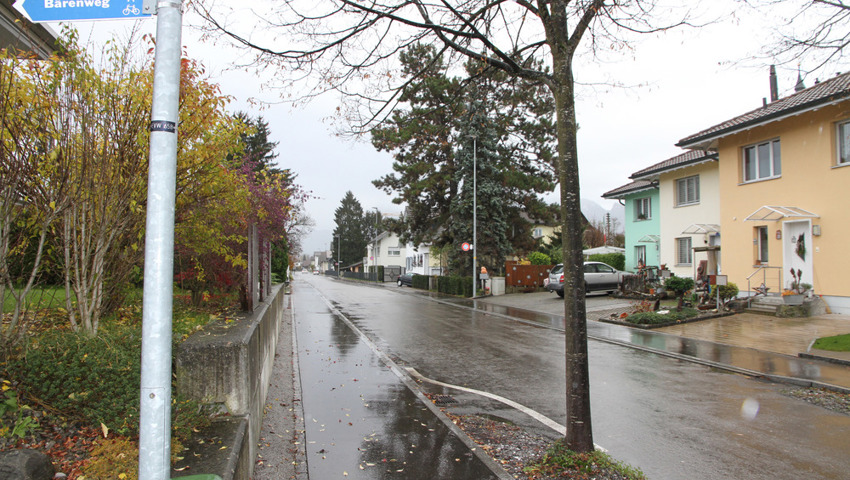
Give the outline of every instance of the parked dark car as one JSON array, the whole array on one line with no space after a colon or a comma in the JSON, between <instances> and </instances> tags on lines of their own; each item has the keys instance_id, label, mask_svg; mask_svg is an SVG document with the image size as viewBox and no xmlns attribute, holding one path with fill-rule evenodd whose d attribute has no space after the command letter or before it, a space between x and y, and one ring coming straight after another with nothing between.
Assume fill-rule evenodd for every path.
<instances>
[{"instance_id":1,"label":"parked dark car","mask_svg":"<svg viewBox=\"0 0 850 480\"><path fill-rule=\"evenodd\" d=\"M628 273L620 271L602 262L584 262L584 279L585 283L584 288L586 294L591 292L604 291L610 293L618 289L623 280L624 275ZM563 264L558 264L550 271L549 278L545 280L545 286L546 290L557 293L559 297L563 298L564 294L563 288L564 282L564 278L563 274L564 268Z\"/></svg>"},{"instance_id":2,"label":"parked dark car","mask_svg":"<svg viewBox=\"0 0 850 480\"><path fill-rule=\"evenodd\" d=\"M408 286L412 287L413 277L419 275L414 273L406 273L399 276L397 280L397 285L400 287L404 286Z\"/></svg>"}]
</instances>

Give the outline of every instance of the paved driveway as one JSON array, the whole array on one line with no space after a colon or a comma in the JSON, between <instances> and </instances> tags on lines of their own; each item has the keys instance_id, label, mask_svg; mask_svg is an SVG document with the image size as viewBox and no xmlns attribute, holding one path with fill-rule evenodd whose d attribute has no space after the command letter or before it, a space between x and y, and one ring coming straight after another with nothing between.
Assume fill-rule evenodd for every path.
<instances>
[{"instance_id":1,"label":"paved driveway","mask_svg":"<svg viewBox=\"0 0 850 480\"><path fill-rule=\"evenodd\" d=\"M519 308L551 314L563 315L564 309L564 300L554 293L548 292L536 292L532 293L520 293L488 297L478 300L488 303ZM588 319L595 320L603 316L607 316L611 313L618 313L629 311L634 301L626 299L617 298L604 294L591 294L586 296L586 307Z\"/></svg>"}]
</instances>

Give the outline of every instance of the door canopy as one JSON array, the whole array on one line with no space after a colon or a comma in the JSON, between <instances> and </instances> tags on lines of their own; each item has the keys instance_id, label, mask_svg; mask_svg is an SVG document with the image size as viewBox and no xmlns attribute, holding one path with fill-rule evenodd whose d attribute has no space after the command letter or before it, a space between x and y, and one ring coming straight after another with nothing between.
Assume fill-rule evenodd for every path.
<instances>
[{"instance_id":1,"label":"door canopy","mask_svg":"<svg viewBox=\"0 0 850 480\"><path fill-rule=\"evenodd\" d=\"M819 218L819 216L802 208L790 206L763 206L745 218L745 221L779 221L788 218Z\"/></svg>"}]
</instances>

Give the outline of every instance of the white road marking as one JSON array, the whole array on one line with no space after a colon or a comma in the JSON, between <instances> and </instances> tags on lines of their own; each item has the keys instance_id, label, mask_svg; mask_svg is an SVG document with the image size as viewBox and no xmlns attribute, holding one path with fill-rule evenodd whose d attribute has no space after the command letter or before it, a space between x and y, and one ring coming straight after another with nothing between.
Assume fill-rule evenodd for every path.
<instances>
[{"instance_id":1,"label":"white road marking","mask_svg":"<svg viewBox=\"0 0 850 480\"><path fill-rule=\"evenodd\" d=\"M415 379L436 385L478 395L498 401L514 408L531 417L562 435L566 435L566 427L540 413L530 408L511 400L501 396L487 392L460 386L450 384L427 378L422 375L412 367L404 367L408 374ZM603 452L607 452L604 448L594 443L595 448Z\"/></svg>"}]
</instances>

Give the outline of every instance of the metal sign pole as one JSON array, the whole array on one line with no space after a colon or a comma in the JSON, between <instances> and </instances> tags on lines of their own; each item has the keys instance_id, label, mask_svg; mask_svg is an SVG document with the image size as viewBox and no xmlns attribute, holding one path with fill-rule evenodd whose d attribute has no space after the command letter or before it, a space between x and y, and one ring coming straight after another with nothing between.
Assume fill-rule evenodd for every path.
<instances>
[{"instance_id":1,"label":"metal sign pole","mask_svg":"<svg viewBox=\"0 0 850 480\"><path fill-rule=\"evenodd\" d=\"M157 1L156 8L157 17L156 44L151 122L148 191L148 206L146 224L143 312L140 421L139 460L139 480L165 480L170 478L171 391L173 269L177 134L181 56L181 36L182 14L180 0Z\"/></svg>"}]
</instances>

